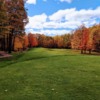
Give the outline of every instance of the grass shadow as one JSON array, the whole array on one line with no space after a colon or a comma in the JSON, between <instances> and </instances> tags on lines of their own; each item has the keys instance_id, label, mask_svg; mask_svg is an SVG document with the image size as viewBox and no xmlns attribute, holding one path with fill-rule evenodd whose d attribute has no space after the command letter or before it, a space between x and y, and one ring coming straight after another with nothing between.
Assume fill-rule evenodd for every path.
<instances>
[{"instance_id":1,"label":"grass shadow","mask_svg":"<svg viewBox=\"0 0 100 100\"><path fill-rule=\"evenodd\" d=\"M23 53L19 54L15 55L14 53L12 57L4 58L0 59L0 64L1 62L0 68L3 68L11 65L17 63L20 58L25 54Z\"/></svg>"},{"instance_id":2,"label":"grass shadow","mask_svg":"<svg viewBox=\"0 0 100 100\"><path fill-rule=\"evenodd\" d=\"M100 56L100 53L94 52L90 54L89 53L85 53L81 55L89 55L92 56L90 55L95 56Z\"/></svg>"}]
</instances>

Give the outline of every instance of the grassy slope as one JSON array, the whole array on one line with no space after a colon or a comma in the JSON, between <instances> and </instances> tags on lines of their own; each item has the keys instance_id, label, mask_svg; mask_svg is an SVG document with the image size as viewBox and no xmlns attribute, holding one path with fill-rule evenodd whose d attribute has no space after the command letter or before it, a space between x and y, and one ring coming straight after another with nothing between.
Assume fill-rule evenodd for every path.
<instances>
[{"instance_id":1,"label":"grassy slope","mask_svg":"<svg viewBox=\"0 0 100 100\"><path fill-rule=\"evenodd\" d=\"M86 55L80 55L79 52L70 50L58 49L52 49L36 48L26 52L25 52L21 54L14 54L14 56L12 60L10 60L0 61L0 100L100 100L100 56Z\"/></svg>"}]
</instances>

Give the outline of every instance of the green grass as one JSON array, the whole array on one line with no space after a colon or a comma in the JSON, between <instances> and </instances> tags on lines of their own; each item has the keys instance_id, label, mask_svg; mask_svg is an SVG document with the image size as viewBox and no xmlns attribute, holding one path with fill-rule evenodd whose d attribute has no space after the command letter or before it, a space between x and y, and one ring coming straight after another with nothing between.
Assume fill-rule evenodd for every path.
<instances>
[{"instance_id":1,"label":"green grass","mask_svg":"<svg viewBox=\"0 0 100 100\"><path fill-rule=\"evenodd\" d=\"M34 49L21 53L14 53L12 59L4 59L0 61L0 100L100 100L100 56L92 55L82 55L77 51L62 49L52 49L38 48L34 48Z\"/></svg>"}]
</instances>

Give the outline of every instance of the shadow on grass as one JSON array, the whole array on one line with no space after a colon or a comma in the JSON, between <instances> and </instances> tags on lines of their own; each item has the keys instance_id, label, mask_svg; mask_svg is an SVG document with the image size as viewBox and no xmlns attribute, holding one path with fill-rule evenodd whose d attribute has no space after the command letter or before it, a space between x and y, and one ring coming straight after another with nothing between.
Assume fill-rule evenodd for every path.
<instances>
[{"instance_id":1,"label":"shadow on grass","mask_svg":"<svg viewBox=\"0 0 100 100\"><path fill-rule=\"evenodd\" d=\"M4 58L6 59L0 59L0 60L2 64L1 63L0 68L9 67L10 65L22 62L36 60L44 59L58 57L62 57L67 56L65 57L72 56L77 56L81 55L81 54L77 55L73 54L65 55L53 55L45 56L47 55L43 56L39 55L40 56L34 57L35 56L28 58L26 58L22 57L26 54L24 53L18 53L20 54L16 54L10 59L6 58L8 59ZM93 54L82 54L83 55L89 55L100 56L100 52L99 54L95 53L91 53ZM54 50L52 49L48 49L52 51Z\"/></svg>"},{"instance_id":2,"label":"shadow on grass","mask_svg":"<svg viewBox=\"0 0 100 100\"><path fill-rule=\"evenodd\" d=\"M22 62L28 61L37 60L44 59L57 57L70 56L76 56L74 55L61 55L47 56L41 56L28 58L24 59L19 59L25 55L23 54L19 54L17 55L11 59L7 60L7 59L2 60L2 65L1 63L0 68L9 67L10 65Z\"/></svg>"},{"instance_id":3,"label":"shadow on grass","mask_svg":"<svg viewBox=\"0 0 100 100\"><path fill-rule=\"evenodd\" d=\"M26 59L25 59L21 61L18 62L23 62L27 61L36 60L44 59L51 58L58 57L71 56L77 56L75 55L56 55L52 56L45 56L33 57Z\"/></svg>"},{"instance_id":4,"label":"shadow on grass","mask_svg":"<svg viewBox=\"0 0 100 100\"><path fill-rule=\"evenodd\" d=\"M18 54L15 56L13 55L12 57L4 58L0 58L0 61L1 65L0 63L0 68L8 67L13 64L18 63L18 61L24 54L23 52L22 54Z\"/></svg>"},{"instance_id":5,"label":"shadow on grass","mask_svg":"<svg viewBox=\"0 0 100 100\"><path fill-rule=\"evenodd\" d=\"M81 55L89 55L92 56L90 55L95 56L100 56L100 53L94 53L96 52L89 54L90 53L85 53Z\"/></svg>"}]
</instances>

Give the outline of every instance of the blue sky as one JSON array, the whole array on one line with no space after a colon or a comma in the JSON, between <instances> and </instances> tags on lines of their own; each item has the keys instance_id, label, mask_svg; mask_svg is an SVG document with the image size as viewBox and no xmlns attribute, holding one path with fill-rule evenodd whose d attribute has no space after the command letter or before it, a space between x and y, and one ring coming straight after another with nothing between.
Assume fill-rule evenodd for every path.
<instances>
[{"instance_id":1,"label":"blue sky","mask_svg":"<svg viewBox=\"0 0 100 100\"><path fill-rule=\"evenodd\" d=\"M87 26L88 27L93 25L96 24L100 23L100 0L27 0L26 5L25 5L28 10L27 12L28 14L29 22L26 26L26 32L38 33L48 35L59 35L71 32L73 30L74 30L83 24Z\"/></svg>"}]
</instances>

